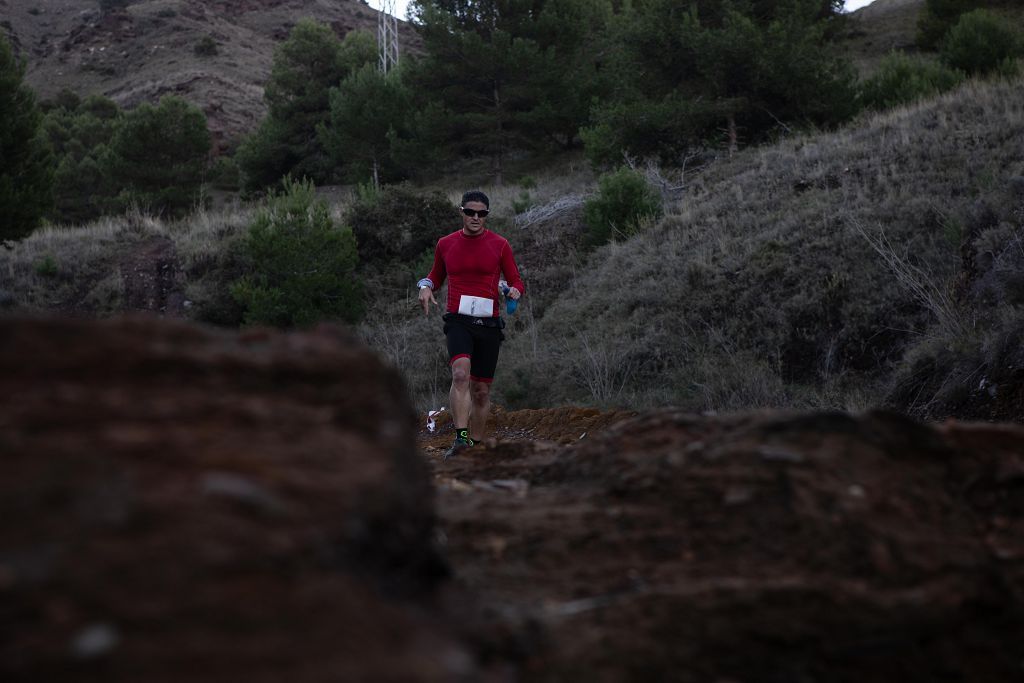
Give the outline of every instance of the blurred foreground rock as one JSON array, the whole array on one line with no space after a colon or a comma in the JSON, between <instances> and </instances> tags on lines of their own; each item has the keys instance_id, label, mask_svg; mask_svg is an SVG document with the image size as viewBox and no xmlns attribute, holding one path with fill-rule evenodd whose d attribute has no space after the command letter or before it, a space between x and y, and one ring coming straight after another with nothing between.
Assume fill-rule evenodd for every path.
<instances>
[{"instance_id":1,"label":"blurred foreground rock","mask_svg":"<svg viewBox=\"0 0 1024 683\"><path fill-rule=\"evenodd\" d=\"M130 319L102 322L3 320L0 330L0 681L223 681L460 680L474 677L474 659L436 605L445 566L432 547L434 516L429 474L415 451L411 411L400 376L343 333L327 329L309 334L219 333L176 322Z\"/></svg>"}]
</instances>

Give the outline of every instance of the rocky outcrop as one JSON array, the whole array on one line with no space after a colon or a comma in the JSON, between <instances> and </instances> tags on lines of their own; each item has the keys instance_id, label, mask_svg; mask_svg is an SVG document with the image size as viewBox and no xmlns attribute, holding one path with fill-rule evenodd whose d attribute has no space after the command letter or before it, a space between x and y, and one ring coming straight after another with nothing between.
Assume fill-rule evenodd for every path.
<instances>
[{"instance_id":1,"label":"rocky outcrop","mask_svg":"<svg viewBox=\"0 0 1024 683\"><path fill-rule=\"evenodd\" d=\"M309 334L222 333L168 320L126 319L110 321L3 320L0 326L0 678L5 681L239 681L448 680L475 675L475 659L434 604L447 569L433 547L433 501L427 470L415 453L411 411L400 376L341 331L325 329Z\"/></svg>"},{"instance_id":2,"label":"rocky outcrop","mask_svg":"<svg viewBox=\"0 0 1024 683\"><path fill-rule=\"evenodd\" d=\"M83 3L72 0L38 0L5 7L0 27L27 60L26 82L44 99L52 98L66 87L82 95L100 94L110 97L123 107L132 108L143 102L155 102L167 94L179 95L200 107L206 114L217 154L230 152L242 137L252 132L266 112L263 89L270 72L274 49L301 18L309 17L332 27L341 38L352 30L377 31L379 13L362 0L337 0L329 3L312 0L179 0L171 3L158 0L134 0L104 12L96 1ZM403 54L413 54L421 50L421 41L408 22L398 22ZM203 38L212 38L217 46L216 55L196 54L196 47Z\"/></svg>"}]
</instances>

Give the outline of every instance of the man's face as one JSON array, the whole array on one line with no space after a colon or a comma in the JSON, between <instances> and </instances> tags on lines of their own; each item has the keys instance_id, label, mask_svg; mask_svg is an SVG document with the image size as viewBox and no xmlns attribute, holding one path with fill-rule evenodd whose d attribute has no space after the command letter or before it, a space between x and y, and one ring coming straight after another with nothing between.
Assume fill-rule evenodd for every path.
<instances>
[{"instance_id":1,"label":"man's face","mask_svg":"<svg viewBox=\"0 0 1024 683\"><path fill-rule=\"evenodd\" d=\"M487 212L487 207L484 203L477 201L471 201L465 203L462 208L463 222L463 229L466 234L471 235L479 234L484 230L486 218L486 215L481 216L479 212ZM467 212L474 214L468 216Z\"/></svg>"}]
</instances>

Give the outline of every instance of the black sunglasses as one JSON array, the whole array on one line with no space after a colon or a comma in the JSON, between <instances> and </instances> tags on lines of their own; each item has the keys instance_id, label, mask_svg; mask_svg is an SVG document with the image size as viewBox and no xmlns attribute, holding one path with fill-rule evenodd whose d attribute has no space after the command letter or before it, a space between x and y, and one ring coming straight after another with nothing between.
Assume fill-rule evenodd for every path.
<instances>
[{"instance_id":1,"label":"black sunglasses","mask_svg":"<svg viewBox=\"0 0 1024 683\"><path fill-rule=\"evenodd\" d=\"M489 214L489 210L476 210L462 207L463 214L470 218L477 216L481 218L486 218Z\"/></svg>"}]
</instances>

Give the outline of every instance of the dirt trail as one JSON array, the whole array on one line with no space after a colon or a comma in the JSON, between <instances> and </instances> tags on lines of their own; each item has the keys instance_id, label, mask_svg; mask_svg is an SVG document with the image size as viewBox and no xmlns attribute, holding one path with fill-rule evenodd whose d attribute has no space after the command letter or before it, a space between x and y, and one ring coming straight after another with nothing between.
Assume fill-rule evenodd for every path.
<instances>
[{"instance_id":1,"label":"dirt trail","mask_svg":"<svg viewBox=\"0 0 1024 683\"><path fill-rule=\"evenodd\" d=\"M1020 674L1017 643L1024 631L1024 429L950 424L936 429L894 414L759 414L717 418L667 411L626 419L585 409L498 414L498 439L443 462L438 442L452 437L420 437L421 449L433 468L444 549L459 583L477 597L497 637L493 648L520 662L526 680L827 681L1008 680ZM530 430L543 431L543 439L530 439Z\"/></svg>"},{"instance_id":2,"label":"dirt trail","mask_svg":"<svg viewBox=\"0 0 1024 683\"><path fill-rule=\"evenodd\" d=\"M167 237L155 236L135 246L123 256L120 264L123 292L123 311L128 312L148 312L180 317L185 316L186 300L178 279L178 269L177 256L173 242Z\"/></svg>"}]
</instances>

